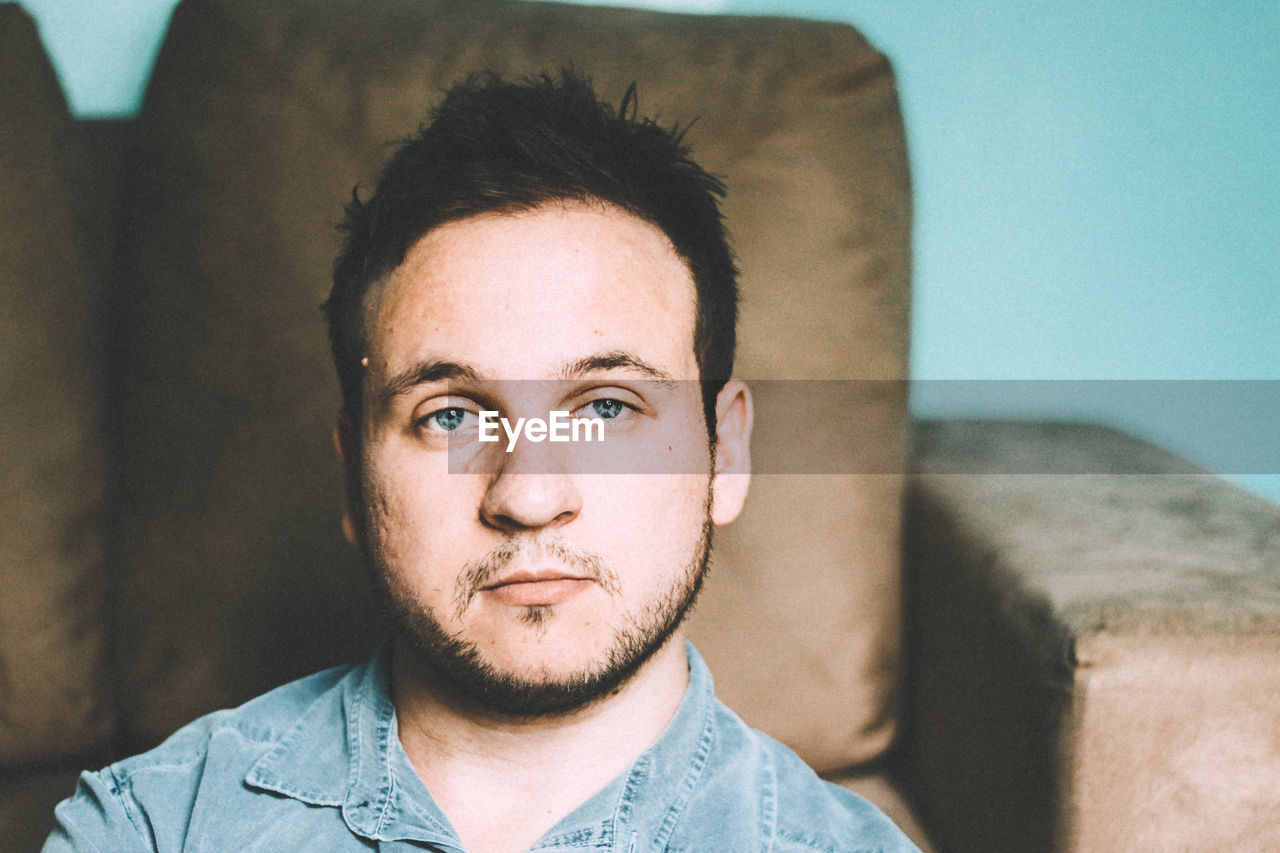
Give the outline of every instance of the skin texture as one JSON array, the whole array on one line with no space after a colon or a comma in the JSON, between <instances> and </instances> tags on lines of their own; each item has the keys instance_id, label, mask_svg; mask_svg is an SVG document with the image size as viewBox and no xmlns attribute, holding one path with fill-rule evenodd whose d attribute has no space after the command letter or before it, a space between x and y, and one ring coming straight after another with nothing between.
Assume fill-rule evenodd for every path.
<instances>
[{"instance_id":1,"label":"skin texture","mask_svg":"<svg viewBox=\"0 0 1280 853\"><path fill-rule=\"evenodd\" d=\"M694 286L688 270L660 230L615 208L561 203L522 213L482 215L442 226L425 235L366 304L367 352L364 420L358 442L352 425L339 423L336 437L347 475L346 531L378 569L403 626L393 654L393 690L403 742L412 762L470 850L522 850L655 742L681 700L688 672L679 621L697 589L712 525L730 522L742 508L749 472L750 399L744 385L732 381L719 396L715 453L707 440L697 382L698 368L693 352ZM578 446L521 440L512 452L467 438L480 408L501 410L506 417L546 417L551 409L612 414L605 446L665 473L597 473L565 456Z\"/></svg>"}]
</instances>

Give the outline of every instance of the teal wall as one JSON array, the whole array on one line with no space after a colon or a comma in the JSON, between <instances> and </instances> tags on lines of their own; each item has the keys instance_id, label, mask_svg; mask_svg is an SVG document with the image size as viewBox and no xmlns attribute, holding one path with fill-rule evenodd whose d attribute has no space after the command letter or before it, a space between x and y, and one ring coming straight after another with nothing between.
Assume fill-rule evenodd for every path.
<instances>
[{"instance_id":1,"label":"teal wall","mask_svg":"<svg viewBox=\"0 0 1280 853\"><path fill-rule=\"evenodd\" d=\"M795 15L846 21L859 26L892 58L898 73L912 154L917 204L913 376L933 380L1009 379L1280 380L1280 3L1275 0L975 0L944 2L913 0L643 0L631 4L692 11ZM925 383L913 401L920 414L1046 414L1107 420L1168 444L1205 463L1240 472L1239 481L1280 501L1280 469L1274 459L1222 458L1223 443L1274 449L1280 415L1279 382L1230 385L1239 392L1196 397L1206 385L1166 383L1152 388L1181 406L1154 405L1142 395L1091 394L1087 385L1042 383L1017 399L997 399L963 383ZM74 109L83 115L133 113L173 0L24 0L40 24ZM1213 433L1193 415L1212 406L1218 423L1248 435Z\"/></svg>"}]
</instances>

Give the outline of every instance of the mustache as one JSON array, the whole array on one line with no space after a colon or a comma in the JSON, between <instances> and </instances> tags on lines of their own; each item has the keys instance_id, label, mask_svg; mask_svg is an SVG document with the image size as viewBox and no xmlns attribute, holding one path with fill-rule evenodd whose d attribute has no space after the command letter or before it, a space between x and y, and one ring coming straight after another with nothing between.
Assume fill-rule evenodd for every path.
<instances>
[{"instance_id":1,"label":"mustache","mask_svg":"<svg viewBox=\"0 0 1280 853\"><path fill-rule=\"evenodd\" d=\"M525 537L508 539L482 557L467 563L457 580L453 604L456 618L460 619L480 590L489 585L509 566L518 559L535 560L555 560L575 574L596 581L607 593L616 594L620 591L620 582L617 573L597 554L571 545L559 538L535 538Z\"/></svg>"}]
</instances>

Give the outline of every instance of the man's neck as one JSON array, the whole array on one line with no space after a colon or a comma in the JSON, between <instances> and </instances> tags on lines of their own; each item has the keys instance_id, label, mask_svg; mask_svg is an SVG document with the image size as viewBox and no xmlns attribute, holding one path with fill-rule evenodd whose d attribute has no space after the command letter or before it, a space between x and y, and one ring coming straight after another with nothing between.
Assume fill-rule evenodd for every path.
<instances>
[{"instance_id":1,"label":"man's neck","mask_svg":"<svg viewBox=\"0 0 1280 853\"><path fill-rule=\"evenodd\" d=\"M525 850L557 822L630 766L637 756L657 741L679 707L688 683L688 664L682 632L678 631L620 690L570 714L541 719L519 719L479 713L434 691L423 676L417 656L401 642L392 655L392 694L398 717L400 740L413 766L458 833L468 853L498 853Z\"/></svg>"}]
</instances>

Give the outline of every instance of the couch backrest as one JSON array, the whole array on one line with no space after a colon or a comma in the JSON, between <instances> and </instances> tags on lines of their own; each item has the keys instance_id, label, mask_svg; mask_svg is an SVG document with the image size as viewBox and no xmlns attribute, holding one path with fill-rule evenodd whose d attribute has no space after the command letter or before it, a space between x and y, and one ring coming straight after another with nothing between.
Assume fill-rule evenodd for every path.
<instances>
[{"instance_id":1,"label":"couch backrest","mask_svg":"<svg viewBox=\"0 0 1280 853\"><path fill-rule=\"evenodd\" d=\"M901 379L905 376L909 211L905 150L892 76L886 61L849 27L798 21L677 15L490 0L334 0L321 4L275 0L188 0L179 6L155 69L141 118L120 309L120 587L116 614L124 724L135 745L150 743L200 712L236 701L325 664L353 657L380 633L357 554L341 540L339 479L328 436L338 399L319 315L337 242L333 227L354 184L370 184L394 141L415 130L447 84L481 68L517 76L574 63L614 102L636 80L643 112L695 125L688 138L701 162L730 184L726 211L744 276L739 376L751 380ZM744 517L717 540L715 568L692 628L727 702L825 769L855 764L878 755L893 731L897 652L901 465L889 464L876 473L773 473L757 478ZM856 435L880 457L900 462L905 452L905 398L892 382L867 400L831 382L808 400L821 432ZM778 384L761 391L757 456L795 442L793 396Z\"/></svg>"},{"instance_id":2,"label":"couch backrest","mask_svg":"<svg viewBox=\"0 0 1280 853\"><path fill-rule=\"evenodd\" d=\"M112 728L107 684L103 557L103 501L106 473L106 386L102 291L82 249L82 223L75 201L76 168L71 117L32 20L16 3L0 5L0 278L0 766L46 763L102 753Z\"/></svg>"}]
</instances>

